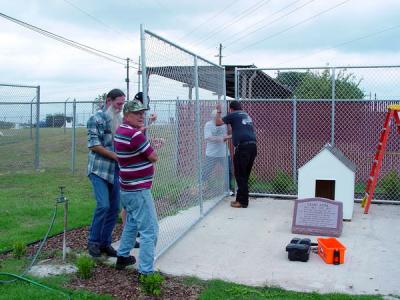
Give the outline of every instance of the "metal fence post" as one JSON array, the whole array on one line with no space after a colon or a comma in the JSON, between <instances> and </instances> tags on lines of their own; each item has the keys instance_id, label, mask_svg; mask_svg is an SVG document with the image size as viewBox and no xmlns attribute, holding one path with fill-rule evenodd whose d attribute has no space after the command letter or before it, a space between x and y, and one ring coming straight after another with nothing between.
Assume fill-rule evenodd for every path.
<instances>
[{"instance_id":1,"label":"metal fence post","mask_svg":"<svg viewBox=\"0 0 400 300\"><path fill-rule=\"evenodd\" d=\"M74 99L73 102L73 111L72 130L72 147L71 151L72 155L71 160L71 170L73 175L75 172L76 154L76 99Z\"/></svg>"},{"instance_id":2,"label":"metal fence post","mask_svg":"<svg viewBox=\"0 0 400 300\"><path fill-rule=\"evenodd\" d=\"M194 56L194 77L195 99L196 103L195 110L195 115L196 133L197 147L198 169L198 184L200 200L200 215L203 215L204 211L203 210L203 203L202 180L202 160L201 137L201 131L200 126L201 118L200 113L201 115L200 105L199 94L198 77L198 73L197 56Z\"/></svg>"},{"instance_id":3,"label":"metal fence post","mask_svg":"<svg viewBox=\"0 0 400 300\"><path fill-rule=\"evenodd\" d=\"M235 100L238 100L238 77L239 71L238 73L237 67L235 67L234 76L234 90Z\"/></svg>"},{"instance_id":4,"label":"metal fence post","mask_svg":"<svg viewBox=\"0 0 400 300\"><path fill-rule=\"evenodd\" d=\"M36 98L36 96L31 100L30 107L30 138L33 139L33 102Z\"/></svg>"},{"instance_id":5,"label":"metal fence post","mask_svg":"<svg viewBox=\"0 0 400 300\"><path fill-rule=\"evenodd\" d=\"M292 137L292 142L293 168L292 175L294 184L297 186L297 100L295 96L294 96L292 101L293 105L293 111L292 130L293 130Z\"/></svg>"},{"instance_id":6,"label":"metal fence post","mask_svg":"<svg viewBox=\"0 0 400 300\"><path fill-rule=\"evenodd\" d=\"M226 154L225 173L225 180L226 184L225 189L227 196L230 190L230 180L229 166L230 162L229 149L229 145L226 141ZM224 108L225 112L227 108L226 93L226 78L225 67L223 67L223 72L222 81L223 79L222 86L223 98L224 104Z\"/></svg>"},{"instance_id":7,"label":"metal fence post","mask_svg":"<svg viewBox=\"0 0 400 300\"><path fill-rule=\"evenodd\" d=\"M65 100L64 105L64 135L66 132L66 125L67 121L66 112L66 108L67 102L70 98L69 97Z\"/></svg>"},{"instance_id":8,"label":"metal fence post","mask_svg":"<svg viewBox=\"0 0 400 300\"><path fill-rule=\"evenodd\" d=\"M145 36L143 24L140 25L141 45L141 54L142 74L142 84L143 102L146 107L148 107L149 103L148 102L148 97L147 78L146 60L145 47ZM145 126L147 126L148 121L146 117L145 122Z\"/></svg>"},{"instance_id":9,"label":"metal fence post","mask_svg":"<svg viewBox=\"0 0 400 300\"><path fill-rule=\"evenodd\" d=\"M35 149L34 168L39 171L40 161L40 113L40 86L37 86L36 89L36 115L36 132Z\"/></svg>"},{"instance_id":10,"label":"metal fence post","mask_svg":"<svg viewBox=\"0 0 400 300\"><path fill-rule=\"evenodd\" d=\"M332 76L331 82L332 86L332 96L331 94L332 103L331 122L331 145L334 146L334 135L335 133L334 129L335 125L335 90L336 86L335 81L336 83L335 76L335 68L332 68L332 72L331 76Z\"/></svg>"}]
</instances>

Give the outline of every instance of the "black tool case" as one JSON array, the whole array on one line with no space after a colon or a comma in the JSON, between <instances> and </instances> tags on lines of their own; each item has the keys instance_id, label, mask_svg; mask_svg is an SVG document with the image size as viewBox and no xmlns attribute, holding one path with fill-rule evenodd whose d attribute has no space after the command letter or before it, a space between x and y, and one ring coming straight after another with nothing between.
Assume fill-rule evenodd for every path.
<instances>
[{"instance_id":1,"label":"black tool case","mask_svg":"<svg viewBox=\"0 0 400 300\"><path fill-rule=\"evenodd\" d=\"M288 259L291 261L298 261L307 262L309 259L309 257L311 249L311 240L307 238L293 238L290 242L286 247L286 251L288 252Z\"/></svg>"}]
</instances>

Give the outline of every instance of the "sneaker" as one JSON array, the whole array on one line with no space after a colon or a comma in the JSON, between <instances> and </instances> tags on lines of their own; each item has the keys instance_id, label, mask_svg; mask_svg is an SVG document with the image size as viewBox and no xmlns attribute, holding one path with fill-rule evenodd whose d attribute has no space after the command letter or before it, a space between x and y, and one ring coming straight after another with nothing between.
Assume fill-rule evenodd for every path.
<instances>
[{"instance_id":1,"label":"sneaker","mask_svg":"<svg viewBox=\"0 0 400 300\"><path fill-rule=\"evenodd\" d=\"M92 258L97 258L101 256L101 254L100 247L96 244L92 243L88 243L88 249L87 247L90 256L94 257Z\"/></svg>"},{"instance_id":2,"label":"sneaker","mask_svg":"<svg viewBox=\"0 0 400 300\"><path fill-rule=\"evenodd\" d=\"M110 245L106 246L104 246L100 247L100 252L105 254L110 257L117 257L117 251Z\"/></svg>"},{"instance_id":3,"label":"sneaker","mask_svg":"<svg viewBox=\"0 0 400 300\"><path fill-rule=\"evenodd\" d=\"M229 194L230 196L234 196L236 194L231 190L230 189Z\"/></svg>"},{"instance_id":4,"label":"sneaker","mask_svg":"<svg viewBox=\"0 0 400 300\"><path fill-rule=\"evenodd\" d=\"M134 256L122 257L124 256L117 256L116 267L117 270L122 270L126 267L130 265L134 265L136 262L136 260Z\"/></svg>"}]
</instances>

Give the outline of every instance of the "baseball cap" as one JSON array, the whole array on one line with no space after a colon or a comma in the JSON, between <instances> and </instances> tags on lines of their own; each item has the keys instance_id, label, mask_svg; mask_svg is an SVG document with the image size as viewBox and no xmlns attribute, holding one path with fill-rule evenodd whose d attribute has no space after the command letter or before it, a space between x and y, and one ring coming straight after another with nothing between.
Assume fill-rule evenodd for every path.
<instances>
[{"instance_id":1,"label":"baseball cap","mask_svg":"<svg viewBox=\"0 0 400 300\"><path fill-rule=\"evenodd\" d=\"M124 106L123 111L123 113L132 112L136 112L146 110L148 110L148 108L139 101L137 100L133 100L131 101L127 101Z\"/></svg>"},{"instance_id":2,"label":"baseball cap","mask_svg":"<svg viewBox=\"0 0 400 300\"><path fill-rule=\"evenodd\" d=\"M141 102L142 104L143 102L143 92L139 92L135 95L134 100L137 100ZM147 95L147 100L150 101L149 95L148 97Z\"/></svg>"}]
</instances>

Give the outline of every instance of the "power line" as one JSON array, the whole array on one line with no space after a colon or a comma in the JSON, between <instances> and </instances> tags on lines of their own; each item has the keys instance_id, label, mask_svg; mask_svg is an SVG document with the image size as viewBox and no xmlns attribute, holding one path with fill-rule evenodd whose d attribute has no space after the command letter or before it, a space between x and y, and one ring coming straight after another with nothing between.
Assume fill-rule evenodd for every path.
<instances>
[{"instance_id":1,"label":"power line","mask_svg":"<svg viewBox=\"0 0 400 300\"><path fill-rule=\"evenodd\" d=\"M252 34L262 29L264 29L276 22L277 22L297 11L309 4L315 1L316 0L310 0L302 5L281 16L262 26L238 38L229 43L226 47L228 47L247 37ZM302 0L298 0L279 10L274 13L266 18L265 18L255 24L258 24L263 21L271 17L279 12L280 12L290 6ZM246 29L241 32L246 31L247 31L247 29Z\"/></svg>"},{"instance_id":2,"label":"power line","mask_svg":"<svg viewBox=\"0 0 400 300\"><path fill-rule=\"evenodd\" d=\"M228 56L233 56L243 51L260 43L275 37L296 27L315 18L319 17L319 16L332 10L351 0L345 0L327 9L322 11L291 26L287 28L276 33L272 34L245 47L240 49L239 51L234 53Z\"/></svg>"},{"instance_id":3,"label":"power line","mask_svg":"<svg viewBox=\"0 0 400 300\"><path fill-rule=\"evenodd\" d=\"M78 10L82 13L88 17L92 19L96 22L109 29L119 34L128 40L128 41L132 42L134 40L130 40L132 39L126 37L126 34L108 24L97 18L91 14L75 4L68 0L62 0L74 8ZM137 64L137 63L132 61L132 63Z\"/></svg>"},{"instance_id":4,"label":"power line","mask_svg":"<svg viewBox=\"0 0 400 300\"><path fill-rule=\"evenodd\" d=\"M192 33L196 31L203 25L207 23L211 20L215 18L221 14L223 12L232 6L237 2L240 0L238 0L231 2L231 3L216 13L197 26L189 32L180 37L180 39L182 39L186 37Z\"/></svg>"},{"instance_id":5,"label":"power line","mask_svg":"<svg viewBox=\"0 0 400 300\"><path fill-rule=\"evenodd\" d=\"M362 36L345 42L340 43L330 47L328 47L324 49L313 52L313 53L297 57L277 64L278 66L284 64L288 62L294 61L299 59L313 55L333 49L338 48L345 45L361 40L366 39L373 36L378 35L387 31L393 30L399 28L400 28L400 24L395 26L391 27Z\"/></svg>"},{"instance_id":6,"label":"power line","mask_svg":"<svg viewBox=\"0 0 400 300\"><path fill-rule=\"evenodd\" d=\"M0 12L0 17L2 17L24 27L48 37L63 43L75 48L108 60L112 62L124 65L126 64L122 62L115 59L125 61L126 59L94 48L74 41L48 31L35 26L17 19L4 14Z\"/></svg>"},{"instance_id":7,"label":"power line","mask_svg":"<svg viewBox=\"0 0 400 300\"><path fill-rule=\"evenodd\" d=\"M213 30L207 35L194 43L193 45L196 45L210 39L218 33L222 31L227 27L236 23L240 20L254 11L267 4L272 0L262 0L246 9L245 11L241 13L235 18L230 22L225 23L222 27L218 27Z\"/></svg>"}]
</instances>

